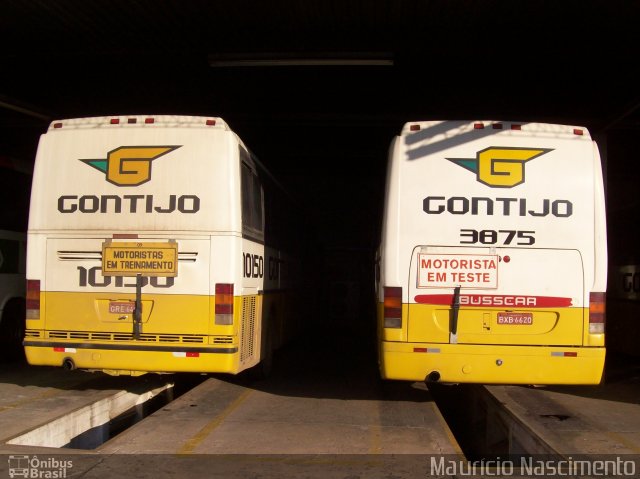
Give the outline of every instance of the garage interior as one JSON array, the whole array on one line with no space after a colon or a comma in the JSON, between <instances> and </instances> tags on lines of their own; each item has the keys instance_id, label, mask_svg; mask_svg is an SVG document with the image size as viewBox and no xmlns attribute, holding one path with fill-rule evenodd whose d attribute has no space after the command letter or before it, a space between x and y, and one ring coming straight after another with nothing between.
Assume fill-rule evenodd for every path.
<instances>
[{"instance_id":1,"label":"garage interior","mask_svg":"<svg viewBox=\"0 0 640 479\"><path fill-rule=\"evenodd\" d=\"M1 75L0 80L0 156L32 163L39 138L52 120L88 116L142 114L220 115L288 189L305 204L318 241L307 254L320 262L316 285L323 302L316 321L345 323L357 328L373 328L373 256L378 242L388 145L405 122L418 120L471 119L552 122L586 126L601 147L605 170L609 235L608 348L638 356L640 291L626 283L621 269L640 265L638 210L640 203L640 168L635 149L640 127L640 28L640 2L608 1L404 0L305 1L103 0L94 1L4 0L0 8ZM28 191L4 193L4 202Z\"/></svg>"}]
</instances>

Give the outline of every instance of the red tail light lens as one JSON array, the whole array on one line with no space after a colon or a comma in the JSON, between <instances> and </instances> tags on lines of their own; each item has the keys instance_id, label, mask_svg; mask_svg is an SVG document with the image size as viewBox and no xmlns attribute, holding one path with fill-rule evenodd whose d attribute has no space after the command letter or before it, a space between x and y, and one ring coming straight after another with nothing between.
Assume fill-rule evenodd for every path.
<instances>
[{"instance_id":1,"label":"red tail light lens","mask_svg":"<svg viewBox=\"0 0 640 479\"><path fill-rule=\"evenodd\" d=\"M40 280L27 280L26 289L26 319L40 319Z\"/></svg>"},{"instance_id":2,"label":"red tail light lens","mask_svg":"<svg viewBox=\"0 0 640 479\"><path fill-rule=\"evenodd\" d=\"M590 292L589 313L589 334L604 334L606 317L606 293L602 292Z\"/></svg>"},{"instance_id":3,"label":"red tail light lens","mask_svg":"<svg viewBox=\"0 0 640 479\"><path fill-rule=\"evenodd\" d=\"M215 325L229 325L233 324L233 310L234 288L234 284L220 283L215 284Z\"/></svg>"},{"instance_id":4,"label":"red tail light lens","mask_svg":"<svg viewBox=\"0 0 640 479\"><path fill-rule=\"evenodd\" d=\"M402 328L402 287L384 287L384 328Z\"/></svg>"}]
</instances>

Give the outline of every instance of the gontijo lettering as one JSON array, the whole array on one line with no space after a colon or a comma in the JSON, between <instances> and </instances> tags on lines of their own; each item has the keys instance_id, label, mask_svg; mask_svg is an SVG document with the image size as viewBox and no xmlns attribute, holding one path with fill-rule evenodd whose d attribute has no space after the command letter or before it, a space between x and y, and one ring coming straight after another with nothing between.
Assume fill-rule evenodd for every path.
<instances>
[{"instance_id":1,"label":"gontijo lettering","mask_svg":"<svg viewBox=\"0 0 640 479\"><path fill-rule=\"evenodd\" d=\"M527 202L526 198L503 198L473 197L469 198L461 196L446 197L442 196L426 196L423 201L423 211L428 214L441 214L445 212L455 215L491 216L495 215L508 216L522 216L545 217L551 215L558 218L566 218L573 215L573 203L567 200L559 199L543 199L541 203L537 202L535 208L530 206L531 201Z\"/></svg>"},{"instance_id":2,"label":"gontijo lettering","mask_svg":"<svg viewBox=\"0 0 640 479\"><path fill-rule=\"evenodd\" d=\"M163 201L159 200L152 195L125 195L121 196L115 195L63 195L58 198L57 208L60 213L145 213L170 213L177 212L186 214L197 213L200 209L200 198L195 195L177 195L171 194Z\"/></svg>"}]
</instances>

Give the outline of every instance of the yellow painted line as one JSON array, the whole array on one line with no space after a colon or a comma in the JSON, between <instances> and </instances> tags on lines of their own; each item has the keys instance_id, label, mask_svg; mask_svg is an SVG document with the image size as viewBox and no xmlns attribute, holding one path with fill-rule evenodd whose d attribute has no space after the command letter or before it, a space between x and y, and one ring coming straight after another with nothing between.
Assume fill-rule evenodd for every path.
<instances>
[{"instance_id":1,"label":"yellow painted line","mask_svg":"<svg viewBox=\"0 0 640 479\"><path fill-rule=\"evenodd\" d=\"M634 442L630 441L623 436L618 433L611 431L607 431L606 435L618 442L622 444L626 447L632 451L636 453L640 453L640 447Z\"/></svg>"},{"instance_id":2,"label":"yellow painted line","mask_svg":"<svg viewBox=\"0 0 640 479\"><path fill-rule=\"evenodd\" d=\"M190 439L182 446L178 452L178 454L192 454L193 452L200 444L205 439L233 412L240 406L253 391L254 390L247 389L216 417L202 428L199 432Z\"/></svg>"}]
</instances>

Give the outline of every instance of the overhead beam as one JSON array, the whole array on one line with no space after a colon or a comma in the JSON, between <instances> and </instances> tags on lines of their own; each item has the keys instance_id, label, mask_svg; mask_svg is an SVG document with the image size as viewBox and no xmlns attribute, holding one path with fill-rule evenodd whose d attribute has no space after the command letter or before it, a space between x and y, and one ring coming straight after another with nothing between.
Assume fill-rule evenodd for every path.
<instances>
[{"instance_id":1,"label":"overhead beam","mask_svg":"<svg viewBox=\"0 0 640 479\"><path fill-rule=\"evenodd\" d=\"M19 101L0 95L0 108L11 110L43 121L48 122L52 120L52 115L40 111L36 108Z\"/></svg>"}]
</instances>

